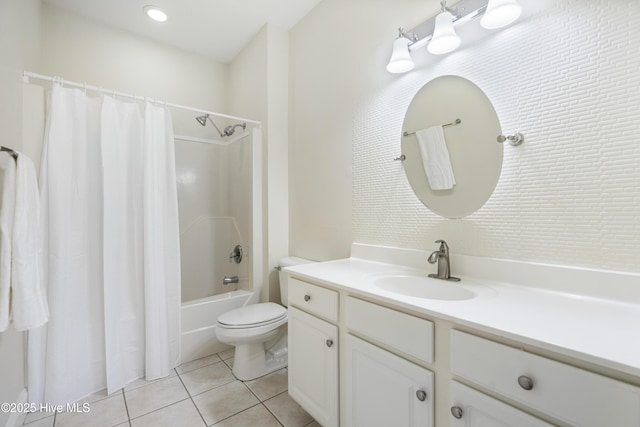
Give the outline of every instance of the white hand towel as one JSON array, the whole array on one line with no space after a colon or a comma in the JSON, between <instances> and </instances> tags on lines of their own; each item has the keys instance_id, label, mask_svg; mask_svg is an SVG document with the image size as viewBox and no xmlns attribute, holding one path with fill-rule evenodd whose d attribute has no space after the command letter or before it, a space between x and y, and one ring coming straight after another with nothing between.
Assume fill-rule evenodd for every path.
<instances>
[{"instance_id":1,"label":"white hand towel","mask_svg":"<svg viewBox=\"0 0 640 427\"><path fill-rule=\"evenodd\" d=\"M446 144L442 127L440 125L417 131L416 134L425 172L430 186L432 190L443 190L452 189L456 184L448 150Z\"/></svg>"},{"instance_id":2,"label":"white hand towel","mask_svg":"<svg viewBox=\"0 0 640 427\"><path fill-rule=\"evenodd\" d=\"M15 210L12 238L12 265L11 276L12 288L11 309L13 322L15 329L21 331L38 327L48 322L49 312L42 278L41 251L38 238L39 220L39 197L36 173L34 165L31 159L23 154L18 154L16 171Z\"/></svg>"},{"instance_id":3,"label":"white hand towel","mask_svg":"<svg viewBox=\"0 0 640 427\"><path fill-rule=\"evenodd\" d=\"M12 240L13 223L15 208L15 191L16 165L14 160L9 154L3 153L0 156L0 168L4 171L2 193L2 201L0 207L0 332L6 330L10 322L11 278Z\"/></svg>"},{"instance_id":4,"label":"white hand towel","mask_svg":"<svg viewBox=\"0 0 640 427\"><path fill-rule=\"evenodd\" d=\"M33 161L20 152L15 165L12 157L6 165L3 188L2 205L0 209L0 269L0 332L5 330L12 320L15 329L20 331L35 328L47 322L49 313L41 275L41 249L38 243L39 211L39 199L36 174Z\"/></svg>"}]
</instances>

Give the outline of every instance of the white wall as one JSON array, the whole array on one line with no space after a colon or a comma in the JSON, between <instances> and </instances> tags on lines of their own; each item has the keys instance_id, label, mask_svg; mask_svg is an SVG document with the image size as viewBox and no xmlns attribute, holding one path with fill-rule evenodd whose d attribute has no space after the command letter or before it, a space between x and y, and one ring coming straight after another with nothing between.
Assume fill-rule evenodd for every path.
<instances>
[{"instance_id":1,"label":"white wall","mask_svg":"<svg viewBox=\"0 0 640 427\"><path fill-rule=\"evenodd\" d=\"M40 0L0 0L0 145L22 150L22 70L27 67L37 67L40 53ZM24 360L25 355L24 348L25 334L17 332L11 327L0 335L0 402L16 402L25 385ZM0 425L5 425L12 414L0 412Z\"/></svg>"},{"instance_id":2,"label":"white wall","mask_svg":"<svg viewBox=\"0 0 640 427\"><path fill-rule=\"evenodd\" d=\"M223 63L143 38L137 35L81 17L54 6L43 4L43 29L42 70L44 74L59 76L68 79L168 101L215 111L225 111L228 93L226 89L228 67Z\"/></svg>"},{"instance_id":3,"label":"white wall","mask_svg":"<svg viewBox=\"0 0 640 427\"><path fill-rule=\"evenodd\" d=\"M415 53L416 68L406 75L390 75L384 70L398 25L411 28L435 14L435 0L430 11L412 1L325 0L291 33L292 83L291 122L292 248L297 255L335 258L347 255L350 241L422 249L435 248L434 239L446 238L455 253L640 272L640 153L636 139L640 126L640 55L637 47L640 40L640 4L636 1L612 2L568 0L522 1L527 16L509 28L471 40L464 37L476 20L460 31L464 43L458 51L441 58L430 57L425 50ZM505 132L522 131L527 138L523 147L505 146L502 176L492 197L480 211L462 220L445 220L428 211L411 192L400 163L391 160L400 153L399 137L405 110L417 90L435 76L455 73L476 82L492 100Z\"/></svg>"},{"instance_id":4,"label":"white wall","mask_svg":"<svg viewBox=\"0 0 640 427\"><path fill-rule=\"evenodd\" d=\"M264 260L264 277L268 277L268 286L262 286L260 300L279 301L279 287L276 273L273 269L277 264L278 258L289 255L288 240L288 161L287 145L288 140L288 32L267 23L261 30L234 60L230 66L229 86L230 114L253 118L262 122L263 149L264 155L262 184L264 197L263 210L266 214L263 219L263 228L265 235L263 252Z\"/></svg>"},{"instance_id":5,"label":"white wall","mask_svg":"<svg viewBox=\"0 0 640 427\"><path fill-rule=\"evenodd\" d=\"M362 87L377 88L380 74L372 62L377 59L378 51L388 52L400 25L417 25L419 21L411 22L416 13L425 8L424 1L362 0L323 0L301 21L290 31L290 184L290 238L291 252L295 255L317 260L347 257L353 240L352 147L355 101Z\"/></svg>"}]
</instances>

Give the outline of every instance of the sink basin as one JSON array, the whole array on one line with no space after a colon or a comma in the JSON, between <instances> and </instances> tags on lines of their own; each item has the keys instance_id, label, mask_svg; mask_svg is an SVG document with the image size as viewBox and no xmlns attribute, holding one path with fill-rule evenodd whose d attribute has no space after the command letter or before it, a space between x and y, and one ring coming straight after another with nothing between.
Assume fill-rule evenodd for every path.
<instances>
[{"instance_id":1,"label":"sink basin","mask_svg":"<svg viewBox=\"0 0 640 427\"><path fill-rule=\"evenodd\" d=\"M406 296L419 298L441 300L466 300L474 298L476 294L462 286L460 282L456 282L437 279L424 276L409 274L399 275L395 275L378 276L373 279L374 286L382 290Z\"/></svg>"}]
</instances>

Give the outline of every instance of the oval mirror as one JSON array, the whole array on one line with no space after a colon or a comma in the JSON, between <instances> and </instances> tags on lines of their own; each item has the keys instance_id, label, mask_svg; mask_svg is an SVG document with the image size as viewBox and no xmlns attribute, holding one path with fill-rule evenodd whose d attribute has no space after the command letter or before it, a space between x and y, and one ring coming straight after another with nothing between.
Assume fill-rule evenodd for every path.
<instances>
[{"instance_id":1,"label":"oval mirror","mask_svg":"<svg viewBox=\"0 0 640 427\"><path fill-rule=\"evenodd\" d=\"M447 218L460 218L472 214L484 205L494 190L500 175L503 156L503 145L496 140L501 131L497 115L489 99L480 88L470 81L458 76L440 76L426 83L415 96L410 104L404 119L401 146L405 159L403 163L406 175L415 194L430 211Z\"/></svg>"}]
</instances>

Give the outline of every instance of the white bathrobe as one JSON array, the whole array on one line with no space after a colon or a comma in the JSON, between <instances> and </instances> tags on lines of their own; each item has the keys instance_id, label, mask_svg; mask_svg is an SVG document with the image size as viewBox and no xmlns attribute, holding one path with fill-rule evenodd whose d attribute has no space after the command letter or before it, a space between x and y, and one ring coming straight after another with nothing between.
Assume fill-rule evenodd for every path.
<instances>
[{"instance_id":1,"label":"white bathrobe","mask_svg":"<svg viewBox=\"0 0 640 427\"><path fill-rule=\"evenodd\" d=\"M2 197L0 207L0 332L7 329L10 321L11 279L12 241L13 224L15 204L15 193L16 163L12 157L7 153L0 152L0 167L3 177L2 184Z\"/></svg>"},{"instance_id":2,"label":"white bathrobe","mask_svg":"<svg viewBox=\"0 0 640 427\"><path fill-rule=\"evenodd\" d=\"M31 329L42 325L48 321L49 312L42 280L41 249L38 238L39 216L39 198L36 174L33 162L27 156L19 153L16 161L7 153L0 153L3 158L0 163L0 167L4 166L4 178L2 200L0 211L0 331L5 331L12 320L15 329L21 331Z\"/></svg>"}]
</instances>

